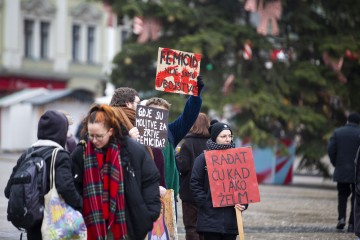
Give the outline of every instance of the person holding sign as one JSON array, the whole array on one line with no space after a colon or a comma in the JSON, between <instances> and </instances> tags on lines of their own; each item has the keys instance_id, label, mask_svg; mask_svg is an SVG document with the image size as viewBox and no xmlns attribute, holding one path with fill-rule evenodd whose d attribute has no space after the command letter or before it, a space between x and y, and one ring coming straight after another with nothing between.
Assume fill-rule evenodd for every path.
<instances>
[{"instance_id":1,"label":"person holding sign","mask_svg":"<svg viewBox=\"0 0 360 240\"><path fill-rule=\"evenodd\" d=\"M84 130L87 134L87 142L83 145L78 145L72 154L74 180L78 192L82 194L84 200L82 212L87 226L88 239L140 239L144 239L147 233L152 229L153 223L159 216L161 207L159 190L159 181L160 177L154 162L141 144L129 137L127 129L120 123L118 112L106 104L92 106L84 121Z\"/></svg>"},{"instance_id":2,"label":"person holding sign","mask_svg":"<svg viewBox=\"0 0 360 240\"><path fill-rule=\"evenodd\" d=\"M213 207L212 199L204 152L195 159L190 181L190 189L195 200L199 207L197 225L197 230L204 238L204 240L235 240L238 234L238 230L236 217L236 213L233 206L223 207ZM213 120L210 125L209 130L211 136L208 140L206 144L208 150L223 150L232 148L236 148L233 140L232 132L228 124L223 123ZM241 211L247 210L248 204L236 204L235 207Z\"/></svg>"},{"instance_id":3,"label":"person holding sign","mask_svg":"<svg viewBox=\"0 0 360 240\"><path fill-rule=\"evenodd\" d=\"M114 107L119 113L121 117L122 124L126 127L129 132L129 134L134 140L138 140L140 136L138 128L136 126L136 110L140 102L139 94L135 89L127 87L121 87L116 89L114 93L110 102L110 106ZM163 197L166 191L166 186L164 176L164 161L162 153L160 148L157 148L146 146L146 148L150 155L154 160L157 167L160 173L160 193Z\"/></svg>"},{"instance_id":4,"label":"person holding sign","mask_svg":"<svg viewBox=\"0 0 360 240\"><path fill-rule=\"evenodd\" d=\"M201 108L202 102L201 94L204 87L204 84L201 76L198 76L197 81L198 89L199 93L198 96L190 96L187 101L185 105L184 109L181 115L174 121L168 124L168 140L165 147L162 151L164 158L165 179L166 187L174 190L175 198L176 200L179 190L179 173L176 167L175 154L174 149L185 136L189 131L195 122L197 118ZM146 106L165 109L168 111L171 105L166 100L161 98L153 97L146 102Z\"/></svg>"},{"instance_id":5,"label":"person holding sign","mask_svg":"<svg viewBox=\"0 0 360 240\"><path fill-rule=\"evenodd\" d=\"M118 108L119 112L122 116L124 124L125 122L125 127L129 129L129 134L132 138L136 140L139 136L139 132L137 128L135 126L135 111L137 107L137 106L140 102L139 94L138 93L135 89L127 87L121 87L116 89L112 97L110 102L110 106Z\"/></svg>"},{"instance_id":6,"label":"person holding sign","mask_svg":"<svg viewBox=\"0 0 360 240\"><path fill-rule=\"evenodd\" d=\"M129 134L134 140L138 140L140 136L138 128L135 126L136 116L136 109L140 102L140 99L138 93L135 89L127 87L121 87L116 89L111 99L110 106L114 108L118 113L120 117L119 120L122 125L128 130ZM154 152L150 147L146 146L146 148L152 159L155 159Z\"/></svg>"}]
</instances>

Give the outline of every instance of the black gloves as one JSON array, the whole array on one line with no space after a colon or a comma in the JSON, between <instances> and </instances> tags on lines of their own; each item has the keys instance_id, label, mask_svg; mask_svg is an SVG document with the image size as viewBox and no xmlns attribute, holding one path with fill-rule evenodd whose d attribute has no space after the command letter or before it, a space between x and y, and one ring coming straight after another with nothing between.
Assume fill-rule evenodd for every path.
<instances>
[{"instance_id":1,"label":"black gloves","mask_svg":"<svg viewBox=\"0 0 360 240\"><path fill-rule=\"evenodd\" d=\"M198 96L200 96L204 88L204 83L202 79L202 77L200 74L197 78L198 93Z\"/></svg>"}]
</instances>

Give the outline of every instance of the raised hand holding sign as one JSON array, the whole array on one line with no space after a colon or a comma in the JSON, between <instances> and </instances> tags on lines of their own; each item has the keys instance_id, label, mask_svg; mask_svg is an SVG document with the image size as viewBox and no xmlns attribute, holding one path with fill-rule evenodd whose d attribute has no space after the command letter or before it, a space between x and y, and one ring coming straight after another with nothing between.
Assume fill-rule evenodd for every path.
<instances>
[{"instance_id":1,"label":"raised hand holding sign","mask_svg":"<svg viewBox=\"0 0 360 240\"><path fill-rule=\"evenodd\" d=\"M197 95L201 92L197 90L200 86L197 82L197 78L200 73L200 69L201 55L192 53L184 52L167 48L159 48L158 54L157 67L156 79L155 84L155 89L161 91L185 94L199 96Z\"/></svg>"}]
</instances>

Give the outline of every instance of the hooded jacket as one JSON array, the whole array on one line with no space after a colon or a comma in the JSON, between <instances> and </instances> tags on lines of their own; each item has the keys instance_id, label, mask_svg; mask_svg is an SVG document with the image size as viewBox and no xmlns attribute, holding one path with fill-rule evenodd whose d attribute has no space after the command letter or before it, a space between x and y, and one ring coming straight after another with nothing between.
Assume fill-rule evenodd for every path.
<instances>
[{"instance_id":1,"label":"hooded jacket","mask_svg":"<svg viewBox=\"0 0 360 240\"><path fill-rule=\"evenodd\" d=\"M47 183L46 194L50 189L50 176L51 152L56 148L61 148L57 155L55 165L55 172L56 176L55 181L55 185L58 192L63 198L67 204L77 210L82 210L82 196L76 191L72 175L70 154L63 149L66 143L68 124L65 115L57 111L51 110L47 110L41 117L38 124L38 141L31 146L31 150L37 150L43 147L45 147L38 153L45 158L46 165ZM28 150L26 150L19 158L15 167L14 167L4 192L6 197L9 198L13 176L24 159ZM31 230L28 231L28 235L29 239L41 239L41 225Z\"/></svg>"}]
</instances>

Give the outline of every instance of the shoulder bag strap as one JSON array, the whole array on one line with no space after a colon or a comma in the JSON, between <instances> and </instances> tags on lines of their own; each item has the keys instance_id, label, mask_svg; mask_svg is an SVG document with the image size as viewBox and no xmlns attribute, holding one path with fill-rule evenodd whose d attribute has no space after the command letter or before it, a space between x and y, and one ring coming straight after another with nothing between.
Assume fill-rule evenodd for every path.
<instances>
[{"instance_id":1,"label":"shoulder bag strap","mask_svg":"<svg viewBox=\"0 0 360 240\"><path fill-rule=\"evenodd\" d=\"M52 156L50 170L50 184L51 188L54 188L55 186L55 167L56 157L59 150L59 148L55 148L52 153Z\"/></svg>"}]
</instances>

